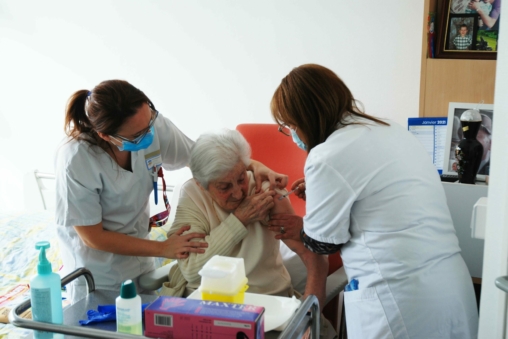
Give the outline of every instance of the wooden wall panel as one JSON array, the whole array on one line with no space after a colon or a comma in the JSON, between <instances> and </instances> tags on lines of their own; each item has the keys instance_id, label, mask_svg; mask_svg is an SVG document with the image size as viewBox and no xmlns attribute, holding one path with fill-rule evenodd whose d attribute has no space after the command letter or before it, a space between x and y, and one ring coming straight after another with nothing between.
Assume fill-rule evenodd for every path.
<instances>
[{"instance_id":1,"label":"wooden wall panel","mask_svg":"<svg viewBox=\"0 0 508 339\"><path fill-rule=\"evenodd\" d=\"M437 59L427 59L425 88L424 109L420 116L428 117L431 116L448 116L448 102L467 102L476 103L482 100L487 104L492 104L494 99L494 88L495 80L496 62L491 60Z\"/></svg>"},{"instance_id":2,"label":"wooden wall panel","mask_svg":"<svg viewBox=\"0 0 508 339\"><path fill-rule=\"evenodd\" d=\"M496 65L496 60L443 59L427 58L427 19L429 11L439 9L441 0L424 0L424 15L423 22L424 30L422 40L422 53L420 91L419 113L419 117L448 116L448 102L470 102L474 103L482 100L487 104L492 104L494 99L494 92Z\"/></svg>"}]
</instances>

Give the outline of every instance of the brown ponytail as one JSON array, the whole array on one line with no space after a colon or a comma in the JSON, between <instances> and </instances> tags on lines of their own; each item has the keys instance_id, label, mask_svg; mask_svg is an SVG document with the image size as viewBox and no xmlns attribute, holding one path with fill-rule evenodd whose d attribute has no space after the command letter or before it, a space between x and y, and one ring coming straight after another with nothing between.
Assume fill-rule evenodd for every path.
<instances>
[{"instance_id":1,"label":"brown ponytail","mask_svg":"<svg viewBox=\"0 0 508 339\"><path fill-rule=\"evenodd\" d=\"M105 149L111 146L98 136L97 131L109 135L114 135L128 118L134 115L143 104L147 103L154 109L153 105L149 99L143 92L124 80L108 80L102 82L90 91L86 90L80 90L74 93L67 102L64 128L65 132L71 139L82 140L94 145L98 145Z\"/></svg>"},{"instance_id":2,"label":"brown ponytail","mask_svg":"<svg viewBox=\"0 0 508 339\"><path fill-rule=\"evenodd\" d=\"M69 99L67 104L65 118L64 130L66 134L73 139L79 139L79 136L83 134L90 134L93 130L90 122L85 111L85 107L88 96L89 90L79 90L72 95Z\"/></svg>"}]
</instances>

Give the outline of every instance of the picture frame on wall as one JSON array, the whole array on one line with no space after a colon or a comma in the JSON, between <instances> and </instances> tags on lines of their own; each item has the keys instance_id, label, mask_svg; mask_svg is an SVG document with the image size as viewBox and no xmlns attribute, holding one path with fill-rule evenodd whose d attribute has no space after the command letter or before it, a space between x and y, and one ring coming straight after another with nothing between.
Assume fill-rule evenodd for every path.
<instances>
[{"instance_id":1,"label":"picture frame on wall","mask_svg":"<svg viewBox=\"0 0 508 339\"><path fill-rule=\"evenodd\" d=\"M499 20L501 0L441 0L438 15L438 20L436 54L436 58L471 59L476 59L495 60L497 57L497 47L499 36Z\"/></svg>"},{"instance_id":2,"label":"picture frame on wall","mask_svg":"<svg viewBox=\"0 0 508 339\"><path fill-rule=\"evenodd\" d=\"M492 129L494 118L493 104L463 103L449 102L447 128L444 151L444 155L443 174L456 174L456 167L457 161L455 155L455 149L463 138L460 117L464 111L472 109L478 109L482 118L481 126L476 139L482 144L483 152L481 163L477 176L477 180L481 181L485 181L485 176L489 175L490 169L492 138Z\"/></svg>"}]
</instances>

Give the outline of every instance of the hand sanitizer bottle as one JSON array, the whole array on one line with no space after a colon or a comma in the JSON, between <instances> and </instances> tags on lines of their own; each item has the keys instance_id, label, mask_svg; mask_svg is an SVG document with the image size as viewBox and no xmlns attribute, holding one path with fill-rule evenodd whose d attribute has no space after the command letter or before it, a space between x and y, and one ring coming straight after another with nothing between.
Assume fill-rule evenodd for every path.
<instances>
[{"instance_id":1,"label":"hand sanitizer bottle","mask_svg":"<svg viewBox=\"0 0 508 339\"><path fill-rule=\"evenodd\" d=\"M131 280L127 280L121 284L120 296L116 298L116 308L117 328L117 332L142 335L142 307L140 295L137 295L135 283Z\"/></svg>"},{"instance_id":2,"label":"hand sanitizer bottle","mask_svg":"<svg viewBox=\"0 0 508 339\"><path fill-rule=\"evenodd\" d=\"M50 247L49 241L41 241L36 243L35 249L40 250L39 258L39 262L37 266L37 274L30 281L31 306L32 310L32 317L35 321L58 324L63 324L63 313L61 287L61 280L59 275L52 272L51 263L47 260L45 251ZM50 333L39 331L35 331L35 338L42 338L53 337L53 335L49 336Z\"/></svg>"}]
</instances>

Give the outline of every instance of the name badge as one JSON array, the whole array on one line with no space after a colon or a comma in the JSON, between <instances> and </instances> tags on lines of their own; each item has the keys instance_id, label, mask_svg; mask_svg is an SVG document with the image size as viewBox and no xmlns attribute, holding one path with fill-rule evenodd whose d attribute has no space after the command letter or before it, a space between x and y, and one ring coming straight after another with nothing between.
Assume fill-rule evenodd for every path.
<instances>
[{"instance_id":1,"label":"name badge","mask_svg":"<svg viewBox=\"0 0 508 339\"><path fill-rule=\"evenodd\" d=\"M145 154L145 159L146 165L148 170L152 170L155 165L158 169L162 164L162 160L160 150L157 150L148 154Z\"/></svg>"}]
</instances>

